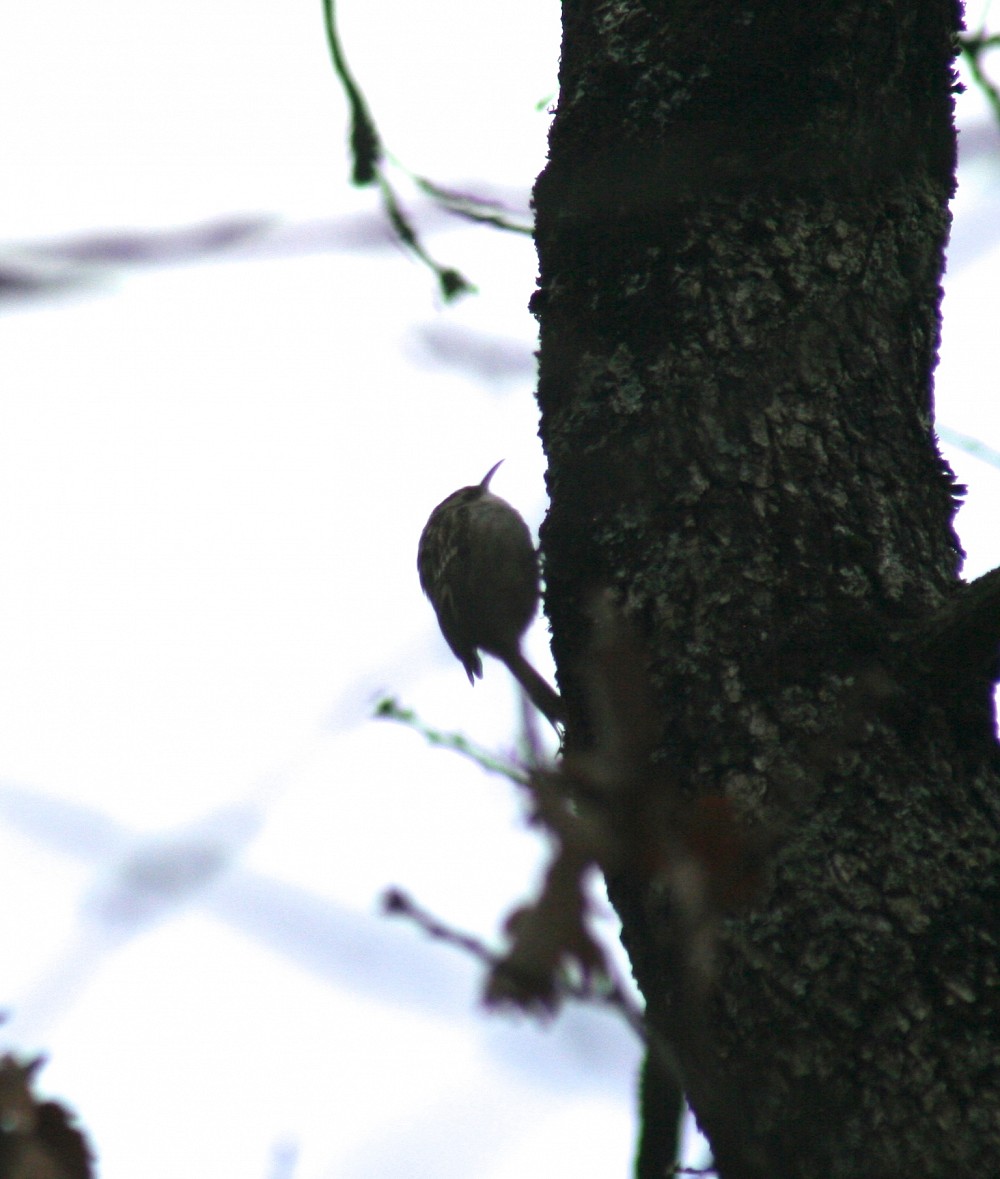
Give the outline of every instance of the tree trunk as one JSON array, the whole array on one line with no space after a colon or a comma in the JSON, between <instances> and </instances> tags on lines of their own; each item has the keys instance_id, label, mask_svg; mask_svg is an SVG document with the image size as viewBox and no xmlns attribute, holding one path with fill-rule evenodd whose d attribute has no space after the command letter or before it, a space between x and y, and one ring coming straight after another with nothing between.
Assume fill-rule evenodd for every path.
<instances>
[{"instance_id":1,"label":"tree trunk","mask_svg":"<svg viewBox=\"0 0 1000 1179\"><path fill-rule=\"evenodd\" d=\"M951 526L956 491L930 426L941 273L954 166L951 60L959 13L950 0L818 0L814 4L565 0L560 96L547 165L536 187L541 342L539 396L552 506L542 534L549 616L573 748L591 739L586 683L588 591L609 588L644 647L662 724L655 761L679 798L723 794L766 857L766 874L749 907L716 921L707 986L694 996L671 893L628 871L608 882L652 1026L674 1053L687 1094L725 1177L987 1176L1000 1166L1000 780L990 704L999 615L994 581L970 595L957 577L961 554Z\"/></svg>"}]
</instances>

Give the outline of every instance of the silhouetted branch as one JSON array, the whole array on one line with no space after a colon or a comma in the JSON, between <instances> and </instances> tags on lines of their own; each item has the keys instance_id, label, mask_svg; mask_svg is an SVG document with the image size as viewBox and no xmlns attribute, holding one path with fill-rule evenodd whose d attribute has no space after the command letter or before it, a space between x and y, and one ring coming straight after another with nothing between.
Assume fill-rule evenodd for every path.
<instances>
[{"instance_id":1,"label":"silhouetted branch","mask_svg":"<svg viewBox=\"0 0 1000 1179\"><path fill-rule=\"evenodd\" d=\"M469 740L462 734L437 730L425 724L413 710L402 707L394 698L386 697L377 703L374 714L376 718L394 720L403 724L420 734L429 744L448 749L467 758L487 772L499 774L521 786L527 786L530 777L524 769Z\"/></svg>"},{"instance_id":2,"label":"silhouetted branch","mask_svg":"<svg viewBox=\"0 0 1000 1179\"><path fill-rule=\"evenodd\" d=\"M512 232L533 236L534 227L532 222L523 223L512 220L503 206L496 202L470 194L458 192L444 188L424 177L411 174L415 184L441 206L456 215L480 223L487 224Z\"/></svg>"},{"instance_id":3,"label":"silhouetted branch","mask_svg":"<svg viewBox=\"0 0 1000 1179\"><path fill-rule=\"evenodd\" d=\"M405 917L430 937L459 949L475 958L488 968L492 979L505 978L518 990L533 988L537 980L531 972L525 972L507 955L493 951L478 938L448 926L421 908L402 889L392 888L384 893L382 899L383 910L387 915ZM620 1015L643 1043L647 1037L643 1013L630 997L625 987L605 964L600 981L595 977L585 977L577 981L565 973L556 978L557 998L608 1008Z\"/></svg>"},{"instance_id":4,"label":"silhouetted branch","mask_svg":"<svg viewBox=\"0 0 1000 1179\"><path fill-rule=\"evenodd\" d=\"M350 143L353 160L352 182L360 187L375 183L383 156L381 141L365 99L346 62L336 25L334 0L324 0L324 16L327 39L335 71L344 89L350 109L351 117Z\"/></svg>"},{"instance_id":5,"label":"silhouetted branch","mask_svg":"<svg viewBox=\"0 0 1000 1179\"><path fill-rule=\"evenodd\" d=\"M400 242L435 273L443 297L449 301L459 295L474 292L475 288L458 270L440 264L433 259L419 237L386 173L385 163L386 153L379 133L362 90L348 67L336 24L334 0L323 0L326 35L333 66L348 101L351 127L349 139L352 161L352 182L359 186L378 185L386 214ZM457 216L513 232L532 234L532 226L513 222L495 202L447 190L425 178L409 172L416 186L444 209Z\"/></svg>"},{"instance_id":6,"label":"silhouetted branch","mask_svg":"<svg viewBox=\"0 0 1000 1179\"><path fill-rule=\"evenodd\" d=\"M917 652L933 670L947 681L971 682L970 675L978 680L985 675L992 681L996 680L997 661L1000 650L1000 567L987 573L963 587L947 605L919 626L914 636Z\"/></svg>"}]
</instances>

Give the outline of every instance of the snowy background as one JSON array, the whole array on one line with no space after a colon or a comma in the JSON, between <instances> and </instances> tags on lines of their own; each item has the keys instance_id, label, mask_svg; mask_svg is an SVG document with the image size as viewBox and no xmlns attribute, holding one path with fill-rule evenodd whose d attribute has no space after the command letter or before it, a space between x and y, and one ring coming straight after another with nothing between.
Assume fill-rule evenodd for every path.
<instances>
[{"instance_id":1,"label":"snowy background","mask_svg":"<svg viewBox=\"0 0 1000 1179\"><path fill-rule=\"evenodd\" d=\"M5 13L0 51L0 145L6 165L0 247L0 648L0 882L6 1044L49 1054L39 1088L76 1108L98 1151L102 1179L437 1179L625 1176L632 1144L636 1045L623 1025L601 1013L570 1011L550 1027L480 1014L476 965L377 913L382 889L396 883L449 922L491 938L501 914L533 888L542 852L510 787L394 724L370 720L372 701L390 691L432 723L511 750L518 730L519 701L496 663L472 692L416 586L415 542L431 506L505 457L494 486L537 526L545 505L532 395L534 324L525 307L536 275L531 239L476 228L434 212L397 178L435 258L464 271L480 294L443 307L430 274L395 246L374 194L347 186L344 101L328 60L320 4L181 0L168 9L38 0ZM513 0L498 24L473 5L343 1L343 42L390 149L424 176L501 198L521 213L543 160L558 52L558 6ZM938 398L946 454L971 492L958 520L970 578L1000 563L1000 456L956 446L968 437L1000 452L1000 135L979 93L960 98L962 170L949 268ZM549 668L541 622L530 651ZM129 255L107 261L130 233Z\"/></svg>"}]
</instances>

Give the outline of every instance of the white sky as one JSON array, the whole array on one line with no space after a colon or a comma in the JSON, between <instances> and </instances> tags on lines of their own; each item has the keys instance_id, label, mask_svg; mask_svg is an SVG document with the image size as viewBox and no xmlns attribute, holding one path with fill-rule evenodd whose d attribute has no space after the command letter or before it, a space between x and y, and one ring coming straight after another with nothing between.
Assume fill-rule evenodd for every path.
<instances>
[{"instance_id":1,"label":"white sky","mask_svg":"<svg viewBox=\"0 0 1000 1179\"><path fill-rule=\"evenodd\" d=\"M442 308L429 275L379 234L376 197L347 188L343 102L327 59L319 5L180 1L166 10L39 0L5 14L0 50L0 146L7 166L0 257L86 281L55 299L6 305L0 353L0 642L6 673L0 681L0 938L6 947L0 998L15 1014L8 1038L51 1055L41 1085L77 1109L99 1152L102 1179L346 1179L626 1175L631 1147L635 1044L608 1016L575 1012L544 1031L476 1011L477 969L454 952L373 915L382 888L397 883L450 922L490 937L503 913L532 886L540 852L509 789L398 727L367 721L370 698L390 689L432 722L505 747L516 730L517 699L496 664L473 692L441 640L414 576L415 542L431 505L505 456L495 486L538 524L545 504L532 398L534 324L525 307L536 273L531 241L449 223L428 239L435 256L469 274L481 294ZM548 117L534 106L555 93L557 6L518 0L488 23L474 5L343 2L340 22L348 54L391 149L426 176L523 200L543 161ZM1000 450L997 402L1000 248L1000 139L978 94L960 100L965 136L938 389L941 422ZM94 271L26 248L81 232L186 228L220 218L264 219L245 243L208 261ZM1000 469L945 446L971 496L958 521L972 576L1000 563ZM482 370L470 376L455 359L473 332L484 341ZM544 665L546 636L539 625L531 649Z\"/></svg>"}]
</instances>

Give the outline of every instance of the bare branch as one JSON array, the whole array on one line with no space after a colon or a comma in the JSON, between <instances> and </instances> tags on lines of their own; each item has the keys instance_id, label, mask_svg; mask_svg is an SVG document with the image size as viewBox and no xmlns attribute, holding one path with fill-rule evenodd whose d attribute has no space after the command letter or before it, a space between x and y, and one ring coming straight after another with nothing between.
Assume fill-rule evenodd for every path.
<instances>
[{"instance_id":1,"label":"bare branch","mask_svg":"<svg viewBox=\"0 0 1000 1179\"><path fill-rule=\"evenodd\" d=\"M376 718L396 721L405 725L419 734L431 745L451 750L470 760L487 772L501 775L520 786L528 786L529 776L523 768L475 743L459 733L441 731L426 725L413 710L402 707L395 698L385 697L377 703L374 714Z\"/></svg>"},{"instance_id":2,"label":"bare branch","mask_svg":"<svg viewBox=\"0 0 1000 1179\"><path fill-rule=\"evenodd\" d=\"M442 265L432 258L413 225L387 175L385 164L386 153L378 130L364 94L348 66L336 25L335 0L323 0L326 37L334 69L345 93L350 111L351 129L349 139L352 158L352 183L358 186L378 185L386 214L401 244L435 273L443 297L447 302L465 293L474 293L476 288L456 269ZM494 203L447 190L422 177L410 173L418 187L442 208L456 215L509 231L531 234L533 228L509 220Z\"/></svg>"},{"instance_id":3,"label":"bare branch","mask_svg":"<svg viewBox=\"0 0 1000 1179\"><path fill-rule=\"evenodd\" d=\"M987 679L993 683L997 677L997 661L1000 654L1000 567L964 586L948 605L920 625L913 637L922 660L947 681L959 680L968 683L971 674L975 680Z\"/></svg>"},{"instance_id":4,"label":"bare branch","mask_svg":"<svg viewBox=\"0 0 1000 1179\"><path fill-rule=\"evenodd\" d=\"M392 888L384 893L382 899L383 910L387 915L404 917L412 922L428 936L459 949L475 958L488 968L491 977L505 977L518 988L533 987L537 981L534 975L525 971L507 955L493 951L479 938L450 927L420 907L402 889ZM641 1041L646 1042L647 1034L643 1013L631 998L623 982L617 978L612 968L605 963L602 969L603 979L592 976L576 980L564 972L556 978L557 998L610 1009L621 1016ZM535 1006L535 1013L546 1013L543 1008Z\"/></svg>"}]
</instances>

